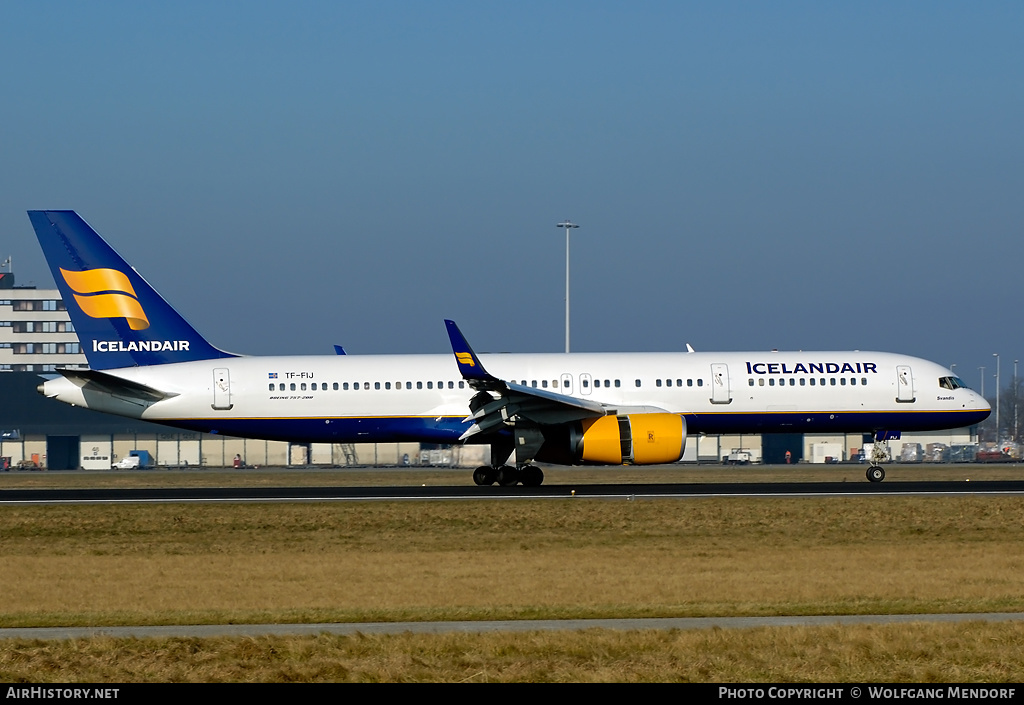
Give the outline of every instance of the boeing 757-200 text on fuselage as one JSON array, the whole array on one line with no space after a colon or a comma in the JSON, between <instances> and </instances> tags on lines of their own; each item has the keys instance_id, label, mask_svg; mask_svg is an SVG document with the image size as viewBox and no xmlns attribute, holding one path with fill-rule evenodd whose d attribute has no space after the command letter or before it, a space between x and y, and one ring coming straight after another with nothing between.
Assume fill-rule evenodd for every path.
<instances>
[{"instance_id":1,"label":"boeing 757-200 text on fuselage","mask_svg":"<svg viewBox=\"0 0 1024 705\"><path fill-rule=\"evenodd\" d=\"M207 433L305 443L420 442L435 444L477 443L491 446L491 465L477 468L473 477L477 484L540 485L544 475L535 463L616 465L672 463L682 458L688 434L873 433L876 441L867 475L872 482L884 479L882 442L903 432L958 428L982 422L990 413L990 405L945 367L923 359L880 352L585 353L477 355L453 321L446 321L453 355L346 355L263 357L235 355L215 348L198 333L74 211L29 211L29 215L91 369L62 369L38 387L42 394L76 406Z\"/></svg>"}]
</instances>

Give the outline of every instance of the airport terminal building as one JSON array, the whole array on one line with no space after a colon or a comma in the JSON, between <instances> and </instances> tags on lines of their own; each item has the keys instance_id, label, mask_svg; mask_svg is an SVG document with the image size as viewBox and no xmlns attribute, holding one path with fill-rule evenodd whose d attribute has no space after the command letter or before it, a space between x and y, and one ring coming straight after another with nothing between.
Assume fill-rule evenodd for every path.
<instances>
[{"instance_id":1,"label":"airport terminal building","mask_svg":"<svg viewBox=\"0 0 1024 705\"><path fill-rule=\"evenodd\" d=\"M232 467L236 456L249 466L299 466L360 467L409 465L475 467L489 462L489 446L442 446L414 443L345 444L335 443L304 443L243 439L186 431L75 407L42 397L35 391L43 376L59 367L86 368L87 363L58 290L15 286L12 273L0 273L0 468L107 469L138 451L145 451L153 465L168 467ZM855 461L865 447L870 449L871 439L860 434L769 434L726 436L690 436L681 462L717 464L724 462L806 462L821 463ZM899 462L952 462L973 460L978 444L977 429L965 428L948 431L908 434L889 443L892 460Z\"/></svg>"}]
</instances>

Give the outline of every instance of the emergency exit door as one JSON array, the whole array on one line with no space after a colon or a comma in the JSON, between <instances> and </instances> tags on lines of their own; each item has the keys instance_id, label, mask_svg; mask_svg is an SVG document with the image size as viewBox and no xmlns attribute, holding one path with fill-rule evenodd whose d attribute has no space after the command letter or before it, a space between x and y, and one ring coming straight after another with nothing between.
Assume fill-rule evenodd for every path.
<instances>
[{"instance_id":1,"label":"emergency exit door","mask_svg":"<svg viewBox=\"0 0 1024 705\"><path fill-rule=\"evenodd\" d=\"M226 368L217 368L213 370L214 396L212 408L216 410L229 410L232 408L229 370Z\"/></svg>"},{"instance_id":2,"label":"emergency exit door","mask_svg":"<svg viewBox=\"0 0 1024 705\"><path fill-rule=\"evenodd\" d=\"M712 393L711 402L715 404L726 404L731 403L731 388L729 374L727 365L723 363L715 363L711 365L712 379Z\"/></svg>"}]
</instances>

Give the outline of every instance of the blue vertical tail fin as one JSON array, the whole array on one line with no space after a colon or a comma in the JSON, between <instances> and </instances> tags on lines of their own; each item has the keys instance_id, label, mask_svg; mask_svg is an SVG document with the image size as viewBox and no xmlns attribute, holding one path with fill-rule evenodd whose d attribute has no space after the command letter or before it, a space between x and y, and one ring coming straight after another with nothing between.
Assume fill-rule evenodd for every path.
<instances>
[{"instance_id":1,"label":"blue vertical tail fin","mask_svg":"<svg viewBox=\"0 0 1024 705\"><path fill-rule=\"evenodd\" d=\"M69 314L90 367L99 370L235 357L212 346L74 211L28 211L29 217Z\"/></svg>"}]
</instances>

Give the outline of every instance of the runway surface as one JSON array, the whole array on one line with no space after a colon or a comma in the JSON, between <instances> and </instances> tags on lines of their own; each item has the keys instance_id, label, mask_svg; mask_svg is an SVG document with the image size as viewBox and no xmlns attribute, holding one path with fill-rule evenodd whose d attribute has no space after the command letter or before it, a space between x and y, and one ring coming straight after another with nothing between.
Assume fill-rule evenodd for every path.
<instances>
[{"instance_id":1,"label":"runway surface","mask_svg":"<svg viewBox=\"0 0 1024 705\"><path fill-rule=\"evenodd\" d=\"M288 487L81 488L77 489L0 489L0 505L23 504L111 503L357 501L390 500L490 500L533 499L630 499L687 498L740 496L747 497L786 497L943 495L1024 494L1024 481L976 481L894 482L871 483L859 482L638 484L555 484L532 488L487 486Z\"/></svg>"},{"instance_id":2,"label":"runway surface","mask_svg":"<svg viewBox=\"0 0 1024 705\"><path fill-rule=\"evenodd\" d=\"M208 638L238 636L296 636L326 633L335 635L424 633L428 634L545 631L575 631L589 629L628 630L655 630L737 629L766 627L909 623L920 622L963 622L974 621L997 622L1024 620L1024 613L973 613L969 614L866 615L827 616L821 615L769 617L728 617L616 619L519 620L483 621L341 623L319 624L254 624L157 626L12 628L0 629L0 639L33 639L48 640L104 637L121 638Z\"/></svg>"}]
</instances>

